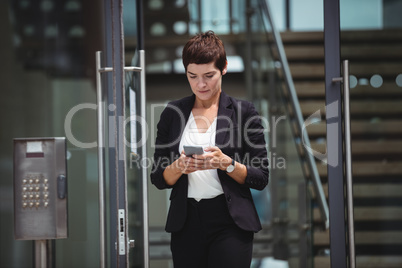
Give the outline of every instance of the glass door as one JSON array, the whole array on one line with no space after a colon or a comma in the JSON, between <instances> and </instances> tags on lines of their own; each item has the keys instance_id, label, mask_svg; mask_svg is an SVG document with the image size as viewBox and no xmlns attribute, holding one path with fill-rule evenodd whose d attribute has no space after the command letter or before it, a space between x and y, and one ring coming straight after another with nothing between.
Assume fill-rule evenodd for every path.
<instances>
[{"instance_id":1,"label":"glass door","mask_svg":"<svg viewBox=\"0 0 402 268\"><path fill-rule=\"evenodd\" d=\"M264 267L268 265L271 253L272 259L278 266L297 267L313 267L313 212L314 202L320 203L314 200L312 193L316 195L317 201L319 193L310 191L314 188L314 171L309 169L308 154L301 145L309 138L301 131L302 124L298 118L300 110L299 103L293 102L291 95L296 94L288 68L288 62L285 55L282 40L272 18L270 6L264 1L248 1L247 10L254 10L247 18L247 50L244 59L246 63L246 80L249 93L264 119L267 136L270 165L270 183L268 189L261 192L253 191L253 197L263 225L263 230L255 236L254 253L256 267ZM266 238L268 234L272 236L272 241L261 243L262 238Z\"/></svg>"},{"instance_id":2,"label":"glass door","mask_svg":"<svg viewBox=\"0 0 402 268\"><path fill-rule=\"evenodd\" d=\"M402 8L400 1L324 1L325 19L325 33L326 89L327 106L332 103L335 109L327 110L327 130L330 124L338 126L336 130L327 133L328 155L337 155L337 163L343 163L347 154L351 156L351 176L352 186L349 190L352 194L347 205L344 198L344 184L346 180L343 165L329 165L328 169L330 216L331 260L332 267L385 267L402 265L401 208L402 195L400 189L401 146L400 142L401 88L402 52L398 49L401 45L402 21L399 15ZM343 131L347 132L348 127L344 123L341 112L349 109L350 113L350 132L351 150L342 147L346 140ZM352 218L353 225L345 223ZM341 65L344 60L348 60L348 64ZM338 236L344 232L347 236ZM344 89L349 88L349 93ZM343 102L342 97L348 102Z\"/></svg>"},{"instance_id":3,"label":"glass door","mask_svg":"<svg viewBox=\"0 0 402 268\"><path fill-rule=\"evenodd\" d=\"M123 14L125 45L124 50L127 55L125 58L125 66L134 67L140 67L142 71L132 71L126 70L125 75L125 111L126 115L125 126L126 130L125 132L126 140L129 141L126 147L127 200L128 226L129 236L134 245L130 248L129 261L130 267L149 267L149 254L148 207L148 170L151 164L150 159L147 154L148 132L147 134L148 125L146 115L145 74L145 58L142 17L143 13L142 1L126 0L123 3Z\"/></svg>"},{"instance_id":4,"label":"glass door","mask_svg":"<svg viewBox=\"0 0 402 268\"><path fill-rule=\"evenodd\" d=\"M386 0L363 1L353 0L340 0L340 60L349 60L350 94L350 115L351 123L353 195L354 227L356 262L356 267L366 267L370 265L377 267L402 266L402 230L401 226L402 218L402 186L400 178L402 174L402 149L400 135L393 131L401 129L402 99L402 53L401 49L402 41L402 20L399 14L402 10L402 2Z\"/></svg>"},{"instance_id":5,"label":"glass door","mask_svg":"<svg viewBox=\"0 0 402 268\"><path fill-rule=\"evenodd\" d=\"M145 136L141 130L144 126L140 120L130 120L130 116L143 117L145 96L141 90L144 73L129 67L143 64L143 53L137 39L139 32L137 7L142 1L129 0L97 1L97 3L71 0L59 1L49 0L36 2L22 1L2 1L0 5L0 29L2 36L0 53L3 63L0 69L0 75L4 90L0 102L0 122L3 127L0 136L1 153L0 179L0 267L33 267L35 263L35 242L27 240L15 240L13 233L13 157L12 144L13 138L54 137L66 137L67 144L68 218L68 239L49 240L48 267L127 267L147 267L147 243L146 188L142 182L148 178L142 168L130 167L134 153L142 159L146 157L144 146L129 143ZM100 64L103 95L98 106L96 78L98 69L95 62L97 51L101 51ZM133 60L124 61L124 35L132 37L131 49L137 51ZM104 109L104 144L99 144L97 110ZM104 171L103 189L99 190L99 170ZM103 168L99 168L98 154L104 154ZM121 231L124 235L119 241Z\"/></svg>"}]
</instances>

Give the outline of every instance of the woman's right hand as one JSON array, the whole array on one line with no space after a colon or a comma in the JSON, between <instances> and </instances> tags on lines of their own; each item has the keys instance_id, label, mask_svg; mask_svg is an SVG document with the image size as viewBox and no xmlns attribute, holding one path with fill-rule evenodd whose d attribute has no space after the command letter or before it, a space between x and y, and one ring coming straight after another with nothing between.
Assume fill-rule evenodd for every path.
<instances>
[{"instance_id":1,"label":"woman's right hand","mask_svg":"<svg viewBox=\"0 0 402 268\"><path fill-rule=\"evenodd\" d=\"M189 174L199 169L198 167L199 163L197 163L197 160L191 157L185 155L184 151L182 151L180 157L172 164L175 165L182 175L183 174Z\"/></svg>"},{"instance_id":2,"label":"woman's right hand","mask_svg":"<svg viewBox=\"0 0 402 268\"><path fill-rule=\"evenodd\" d=\"M195 171L199 170L200 161L191 157L186 156L184 152L185 151L182 151L180 157L173 162L172 164L167 167L166 168L163 173L163 176L165 180L168 185L174 185L177 181L182 175L183 174L189 174Z\"/></svg>"}]
</instances>

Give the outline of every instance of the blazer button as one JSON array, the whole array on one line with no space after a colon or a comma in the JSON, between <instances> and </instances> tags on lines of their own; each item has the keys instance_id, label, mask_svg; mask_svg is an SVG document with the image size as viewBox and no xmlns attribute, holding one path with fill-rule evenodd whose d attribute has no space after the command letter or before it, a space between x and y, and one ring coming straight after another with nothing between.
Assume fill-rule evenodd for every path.
<instances>
[{"instance_id":1,"label":"blazer button","mask_svg":"<svg viewBox=\"0 0 402 268\"><path fill-rule=\"evenodd\" d=\"M229 193L227 196L227 201L230 202L231 200L231 195Z\"/></svg>"}]
</instances>

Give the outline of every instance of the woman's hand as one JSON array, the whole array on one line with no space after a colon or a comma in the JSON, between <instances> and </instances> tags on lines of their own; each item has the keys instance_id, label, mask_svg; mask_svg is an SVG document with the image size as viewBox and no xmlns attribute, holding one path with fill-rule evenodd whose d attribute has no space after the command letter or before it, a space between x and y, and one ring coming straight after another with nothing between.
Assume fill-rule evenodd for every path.
<instances>
[{"instance_id":1,"label":"woman's hand","mask_svg":"<svg viewBox=\"0 0 402 268\"><path fill-rule=\"evenodd\" d=\"M232 164L232 158L226 155L216 146L211 146L213 147L208 147L204 149L205 153L201 155L193 155L197 165L195 166L201 170L210 169L220 169L226 171L227 167ZM231 172L227 174L233 179L240 184L244 184L247 176L247 167L239 162L235 162L235 169Z\"/></svg>"},{"instance_id":2,"label":"woman's hand","mask_svg":"<svg viewBox=\"0 0 402 268\"><path fill-rule=\"evenodd\" d=\"M196 168L198 170L217 169L226 170L227 167L232 163L232 159L228 156L223 153L219 148L215 146L210 146L212 147L206 147L204 150L205 153L201 155L193 155L192 167Z\"/></svg>"},{"instance_id":3,"label":"woman's hand","mask_svg":"<svg viewBox=\"0 0 402 268\"><path fill-rule=\"evenodd\" d=\"M181 176L183 174L189 174L198 170L202 170L210 168L205 168L205 160L193 158L193 157L184 155L186 154L182 150L180 157L177 159L170 165L164 170L163 175L165 180L168 185L174 185Z\"/></svg>"},{"instance_id":4,"label":"woman's hand","mask_svg":"<svg viewBox=\"0 0 402 268\"><path fill-rule=\"evenodd\" d=\"M228 156L223 153L218 147L212 146L204 149L205 154L199 155L186 156L183 150L178 159L165 169L164 173L163 173L166 183L170 185L174 185L182 174L189 174L198 170L219 169L226 171L227 167L232 163L232 159ZM247 168L243 164L236 162L235 165L235 170L227 174L240 184L244 184L247 173Z\"/></svg>"},{"instance_id":5,"label":"woman's hand","mask_svg":"<svg viewBox=\"0 0 402 268\"><path fill-rule=\"evenodd\" d=\"M185 151L182 151L180 157L172 164L183 174L188 174L198 170L202 170L203 161L198 160L190 156L186 156L184 152Z\"/></svg>"}]
</instances>

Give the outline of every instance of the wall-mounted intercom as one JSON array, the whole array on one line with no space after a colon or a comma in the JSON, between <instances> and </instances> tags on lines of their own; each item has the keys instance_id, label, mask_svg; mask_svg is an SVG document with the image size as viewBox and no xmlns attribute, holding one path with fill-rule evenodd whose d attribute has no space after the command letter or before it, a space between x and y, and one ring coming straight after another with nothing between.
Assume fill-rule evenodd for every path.
<instances>
[{"instance_id":1,"label":"wall-mounted intercom","mask_svg":"<svg viewBox=\"0 0 402 268\"><path fill-rule=\"evenodd\" d=\"M68 236L67 199L66 146L66 142L65 138L19 138L14 140L14 224L15 228L14 232L16 240L41 240L65 238Z\"/></svg>"}]
</instances>

